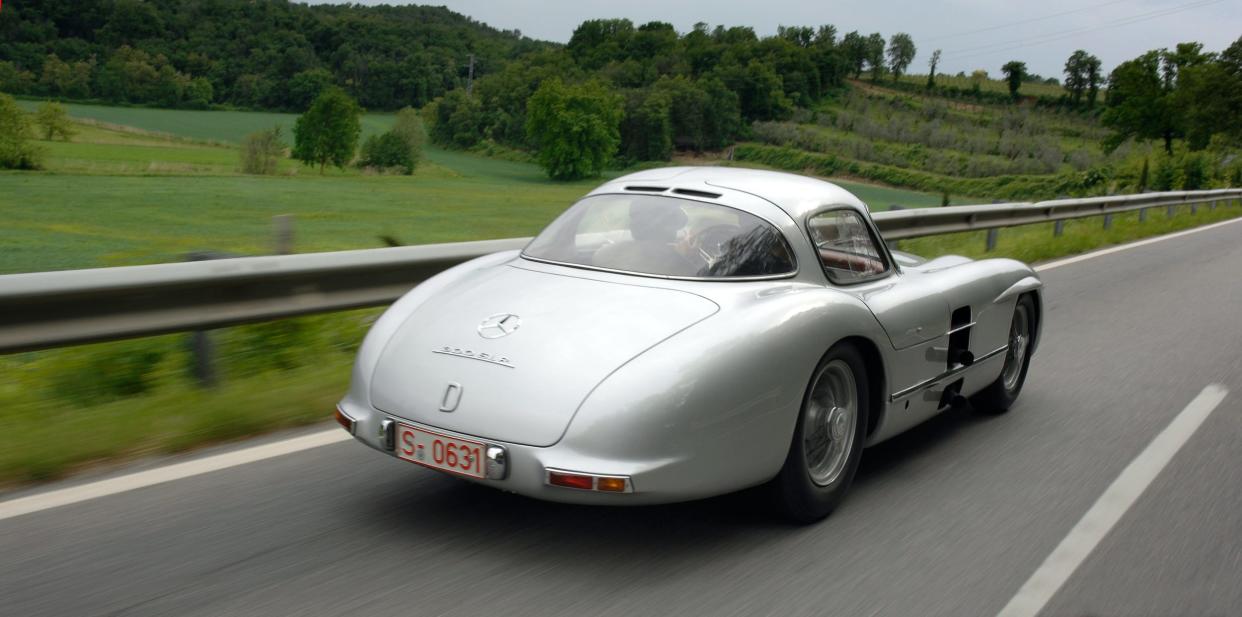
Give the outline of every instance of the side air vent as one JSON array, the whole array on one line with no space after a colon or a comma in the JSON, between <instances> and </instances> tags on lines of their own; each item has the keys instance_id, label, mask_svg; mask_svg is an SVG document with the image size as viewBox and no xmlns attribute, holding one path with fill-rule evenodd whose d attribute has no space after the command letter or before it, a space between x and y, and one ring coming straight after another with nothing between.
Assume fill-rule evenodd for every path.
<instances>
[{"instance_id":1,"label":"side air vent","mask_svg":"<svg viewBox=\"0 0 1242 617\"><path fill-rule=\"evenodd\" d=\"M672 191L673 193L683 195L695 197L715 199L722 196L718 193L688 189L677 188Z\"/></svg>"},{"instance_id":2,"label":"side air vent","mask_svg":"<svg viewBox=\"0 0 1242 617\"><path fill-rule=\"evenodd\" d=\"M625 189L629 191L654 192L663 192L669 189L667 187L647 186L626 186Z\"/></svg>"}]
</instances>

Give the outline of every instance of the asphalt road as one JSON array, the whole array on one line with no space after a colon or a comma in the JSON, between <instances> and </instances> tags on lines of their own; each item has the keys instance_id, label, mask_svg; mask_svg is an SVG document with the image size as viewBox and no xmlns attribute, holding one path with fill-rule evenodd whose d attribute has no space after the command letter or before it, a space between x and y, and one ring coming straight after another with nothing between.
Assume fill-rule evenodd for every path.
<instances>
[{"instance_id":1,"label":"asphalt road","mask_svg":"<svg viewBox=\"0 0 1242 617\"><path fill-rule=\"evenodd\" d=\"M751 494L667 507L607 509L547 504L459 482L345 442L0 521L0 614L7 616L174 615L708 615L987 616L999 612L1127 465L1211 382L1231 392L1049 602L1041 616L1242 615L1242 248L1242 222L1045 271L1047 327L1021 399L1009 414L994 419L952 412L865 454L859 478L846 505L822 524L800 528L775 521Z\"/></svg>"}]
</instances>

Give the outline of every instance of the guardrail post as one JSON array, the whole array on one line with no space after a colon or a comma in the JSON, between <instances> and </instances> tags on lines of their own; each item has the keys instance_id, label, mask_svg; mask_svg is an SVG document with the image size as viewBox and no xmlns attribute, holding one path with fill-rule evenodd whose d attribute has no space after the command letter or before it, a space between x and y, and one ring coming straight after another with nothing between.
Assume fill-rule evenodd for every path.
<instances>
[{"instance_id":1,"label":"guardrail post","mask_svg":"<svg viewBox=\"0 0 1242 617\"><path fill-rule=\"evenodd\" d=\"M985 250L989 252L995 249L997 243L999 228L991 228L987 230Z\"/></svg>"},{"instance_id":2,"label":"guardrail post","mask_svg":"<svg viewBox=\"0 0 1242 617\"><path fill-rule=\"evenodd\" d=\"M1166 218L1172 218L1176 215L1175 205L1167 205Z\"/></svg>"},{"instance_id":3,"label":"guardrail post","mask_svg":"<svg viewBox=\"0 0 1242 617\"><path fill-rule=\"evenodd\" d=\"M277 215L272 217L273 237L273 245L274 253L280 255L292 254L293 250L294 229L293 228L293 215L284 214L286 215Z\"/></svg>"},{"instance_id":4,"label":"guardrail post","mask_svg":"<svg viewBox=\"0 0 1242 617\"><path fill-rule=\"evenodd\" d=\"M900 244L899 240L891 240L886 242L890 251L900 251ZM890 204L889 211L898 211L903 210L906 208L899 204Z\"/></svg>"},{"instance_id":5,"label":"guardrail post","mask_svg":"<svg viewBox=\"0 0 1242 617\"><path fill-rule=\"evenodd\" d=\"M214 388L218 383L218 376L215 364L216 346L209 330L196 330L191 333L189 344L192 357L191 373L202 388ZM209 251L190 252L187 256L187 261L202 261L222 258L226 255Z\"/></svg>"},{"instance_id":6,"label":"guardrail post","mask_svg":"<svg viewBox=\"0 0 1242 617\"><path fill-rule=\"evenodd\" d=\"M1140 223L1146 222L1147 218L1148 210L1147 208L1140 208L1138 215L1138 219Z\"/></svg>"},{"instance_id":7,"label":"guardrail post","mask_svg":"<svg viewBox=\"0 0 1242 617\"><path fill-rule=\"evenodd\" d=\"M1195 203L1191 203L1190 208L1190 213L1193 215L1197 214L1198 204L1196 201Z\"/></svg>"},{"instance_id":8,"label":"guardrail post","mask_svg":"<svg viewBox=\"0 0 1242 617\"><path fill-rule=\"evenodd\" d=\"M1217 202L1216 200L1212 200L1209 204L1209 208L1210 212L1215 210L1217 206Z\"/></svg>"},{"instance_id":9,"label":"guardrail post","mask_svg":"<svg viewBox=\"0 0 1242 617\"><path fill-rule=\"evenodd\" d=\"M1112 213L1108 214L1105 214L1103 218L1103 229L1107 230L1111 229L1112 223Z\"/></svg>"},{"instance_id":10,"label":"guardrail post","mask_svg":"<svg viewBox=\"0 0 1242 617\"><path fill-rule=\"evenodd\" d=\"M1064 225L1064 219L1059 219L1054 222L1054 228L1053 232L1055 237L1059 237L1063 235Z\"/></svg>"}]
</instances>

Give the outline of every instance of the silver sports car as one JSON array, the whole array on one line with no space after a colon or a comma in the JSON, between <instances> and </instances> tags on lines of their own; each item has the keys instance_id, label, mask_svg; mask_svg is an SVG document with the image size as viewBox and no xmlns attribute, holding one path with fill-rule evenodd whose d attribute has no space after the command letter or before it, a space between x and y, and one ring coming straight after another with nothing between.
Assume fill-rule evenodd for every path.
<instances>
[{"instance_id":1,"label":"silver sports car","mask_svg":"<svg viewBox=\"0 0 1242 617\"><path fill-rule=\"evenodd\" d=\"M1018 397L1041 329L1041 282L1032 269L1018 261L947 256L928 261L887 248L861 200L831 183L790 174L722 167L651 169L606 182L567 210L522 250L485 256L444 271L404 295L375 323L359 350L350 390L337 409L337 420L360 441L386 454L497 488L541 499L594 504L648 504L695 499L765 484L779 507L795 520L813 521L830 513L847 492L864 450L968 399L976 409L1001 413Z\"/></svg>"}]
</instances>

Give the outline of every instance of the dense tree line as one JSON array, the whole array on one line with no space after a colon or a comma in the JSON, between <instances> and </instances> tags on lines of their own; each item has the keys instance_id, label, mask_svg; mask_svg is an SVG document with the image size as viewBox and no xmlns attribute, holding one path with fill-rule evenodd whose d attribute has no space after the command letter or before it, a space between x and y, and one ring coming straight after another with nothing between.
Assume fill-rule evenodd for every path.
<instances>
[{"instance_id":1,"label":"dense tree line","mask_svg":"<svg viewBox=\"0 0 1242 617\"><path fill-rule=\"evenodd\" d=\"M476 77L496 71L508 60L551 44L535 42L516 31L500 31L438 6L303 5L276 0L24 0L0 10L0 92L174 107L228 106L303 111L325 86L338 85L367 109L388 110L421 105L466 83L472 53Z\"/></svg>"},{"instance_id":2,"label":"dense tree line","mask_svg":"<svg viewBox=\"0 0 1242 617\"><path fill-rule=\"evenodd\" d=\"M460 90L450 92L423 111L432 141L449 146L470 147L486 140L515 148L561 148L564 134L541 134L537 127L559 126L563 123L540 121L533 130L528 105L540 85L552 77L590 91L579 93L583 100L620 101L618 154L626 160L668 160L675 149L700 150L721 148L747 133L752 122L785 119L797 107L809 107L843 85L848 75L866 68L875 73L902 72L914 58L914 44L908 35L898 34L886 59L884 38L877 33L866 38L855 32L839 40L835 27L781 27L774 37L758 37L752 28L696 25L688 32L679 33L668 23L652 22L636 26L627 19L601 19L581 23L565 47L526 55L478 81L471 96ZM846 41L863 40L866 57L854 58ZM594 111L601 116L612 116L611 102ZM557 170L557 177L577 177Z\"/></svg>"},{"instance_id":3,"label":"dense tree line","mask_svg":"<svg viewBox=\"0 0 1242 617\"><path fill-rule=\"evenodd\" d=\"M1161 140L1167 153L1173 153L1174 140L1184 139L1191 150L1202 150L1215 142L1235 146L1242 145L1242 37L1221 53L1207 53L1199 43L1181 43L1173 50L1153 50L1117 66L1109 75L1105 109L1101 116L1102 121L1115 131L1105 146L1114 147L1129 138Z\"/></svg>"}]
</instances>

